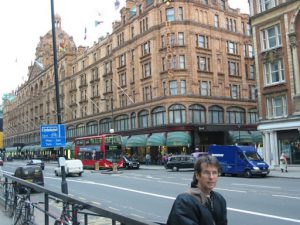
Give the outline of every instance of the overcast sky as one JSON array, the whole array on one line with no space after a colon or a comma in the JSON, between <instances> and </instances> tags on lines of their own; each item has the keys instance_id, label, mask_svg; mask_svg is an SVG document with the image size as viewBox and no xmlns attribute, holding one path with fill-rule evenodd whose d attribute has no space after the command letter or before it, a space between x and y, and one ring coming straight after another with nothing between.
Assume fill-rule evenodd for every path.
<instances>
[{"instance_id":1,"label":"overcast sky","mask_svg":"<svg viewBox=\"0 0 300 225\"><path fill-rule=\"evenodd\" d=\"M28 66L34 61L36 47L39 42L40 36L44 36L51 28L51 19L50 0L11 0L7 1L1 1L0 6L0 25L1 29L0 42L1 47L0 50L1 74L0 81L0 104L2 104L2 97L4 93L8 93L14 90L27 79ZM55 13L60 15L62 20L62 29L73 37L76 45L92 46L95 41L101 36L111 31L111 23L120 18L119 11L125 4L125 0L120 0L120 9L115 11L114 0L54 0ZM248 4L248 0L229 0L229 3L232 8L240 8L242 12L249 13ZM94 27L95 20L100 20L104 22L101 25ZM87 39L84 41L85 31L85 26L87 29Z\"/></svg>"}]
</instances>

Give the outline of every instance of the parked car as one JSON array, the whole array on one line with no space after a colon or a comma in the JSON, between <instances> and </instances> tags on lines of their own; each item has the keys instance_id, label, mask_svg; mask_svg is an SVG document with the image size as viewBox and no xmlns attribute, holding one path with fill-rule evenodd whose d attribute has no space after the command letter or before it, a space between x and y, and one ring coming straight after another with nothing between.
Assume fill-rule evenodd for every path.
<instances>
[{"instance_id":1,"label":"parked car","mask_svg":"<svg viewBox=\"0 0 300 225\"><path fill-rule=\"evenodd\" d=\"M138 160L133 158L129 158L125 156L123 156L123 167L128 169L132 169L134 168L139 169L140 165L139 161Z\"/></svg>"},{"instance_id":2,"label":"parked car","mask_svg":"<svg viewBox=\"0 0 300 225\"><path fill-rule=\"evenodd\" d=\"M188 168L194 168L194 164L195 160L193 156L189 155L174 155L170 157L169 156L167 163L165 164L165 168L168 169L172 169L172 171L177 170L175 171L179 171L179 169Z\"/></svg>"},{"instance_id":3,"label":"parked car","mask_svg":"<svg viewBox=\"0 0 300 225\"><path fill-rule=\"evenodd\" d=\"M65 171L67 176L69 175L78 174L78 176L81 176L84 171L83 170L83 165L81 160L77 159L72 159L74 160L66 160L65 163ZM61 167L59 166L54 169L54 172L56 176L61 176Z\"/></svg>"},{"instance_id":4,"label":"parked car","mask_svg":"<svg viewBox=\"0 0 300 225\"><path fill-rule=\"evenodd\" d=\"M42 160L38 159L34 159L30 160L28 163L27 161L27 165L31 165L32 166L37 165L35 166L40 166L43 171L45 167L45 166L44 162Z\"/></svg>"},{"instance_id":5,"label":"parked car","mask_svg":"<svg viewBox=\"0 0 300 225\"><path fill-rule=\"evenodd\" d=\"M3 160L0 156L0 166L3 166Z\"/></svg>"},{"instance_id":6,"label":"parked car","mask_svg":"<svg viewBox=\"0 0 300 225\"><path fill-rule=\"evenodd\" d=\"M37 166L22 166L24 167L20 167L16 168L15 173L14 171L14 176L39 185L44 186L44 180L43 173L41 167ZM25 193L25 190L23 186L19 184L17 184L16 187L17 191L22 194L23 193Z\"/></svg>"},{"instance_id":7,"label":"parked car","mask_svg":"<svg viewBox=\"0 0 300 225\"><path fill-rule=\"evenodd\" d=\"M9 162L13 161L13 157L12 156L8 156L7 159L7 161L11 161Z\"/></svg>"}]
</instances>

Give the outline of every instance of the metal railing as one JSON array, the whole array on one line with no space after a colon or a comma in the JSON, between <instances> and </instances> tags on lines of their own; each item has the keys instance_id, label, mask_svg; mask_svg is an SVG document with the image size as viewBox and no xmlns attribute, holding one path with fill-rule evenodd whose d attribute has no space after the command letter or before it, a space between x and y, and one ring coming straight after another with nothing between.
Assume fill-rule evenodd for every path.
<instances>
[{"instance_id":1,"label":"metal railing","mask_svg":"<svg viewBox=\"0 0 300 225\"><path fill-rule=\"evenodd\" d=\"M49 218L57 219L57 215L54 215L50 208L49 200L54 199L70 205L72 209L70 212L72 216L72 224L78 224L78 220L77 215L83 215L84 218L81 224L87 225L89 216L93 216L102 217L109 221L109 224L116 225L117 223L121 225L158 225L152 221L146 219L143 221L140 219L131 217L120 212L116 212L112 211L107 207L100 207L90 202L82 201L72 197L72 196L61 193L59 193L44 187L27 181L8 174L4 174L5 180L4 186L5 198L5 205L7 204L8 184L12 183L24 186L24 187L32 189L39 193L43 193L44 197L43 206L33 204L35 208L44 214L44 224L49 225ZM77 209L80 208L80 210Z\"/></svg>"}]
</instances>

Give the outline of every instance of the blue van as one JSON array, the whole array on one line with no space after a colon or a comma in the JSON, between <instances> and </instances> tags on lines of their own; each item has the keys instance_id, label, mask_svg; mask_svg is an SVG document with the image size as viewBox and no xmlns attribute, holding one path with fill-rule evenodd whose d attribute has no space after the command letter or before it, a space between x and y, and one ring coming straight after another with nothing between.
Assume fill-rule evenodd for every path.
<instances>
[{"instance_id":1,"label":"blue van","mask_svg":"<svg viewBox=\"0 0 300 225\"><path fill-rule=\"evenodd\" d=\"M254 175L259 175L265 178L270 171L268 164L264 162L260 155L257 152L254 146L224 145L226 146L211 145L208 149L209 154L216 157L219 161L221 166L221 175L229 174L236 175L243 175L246 177L250 177Z\"/></svg>"}]
</instances>

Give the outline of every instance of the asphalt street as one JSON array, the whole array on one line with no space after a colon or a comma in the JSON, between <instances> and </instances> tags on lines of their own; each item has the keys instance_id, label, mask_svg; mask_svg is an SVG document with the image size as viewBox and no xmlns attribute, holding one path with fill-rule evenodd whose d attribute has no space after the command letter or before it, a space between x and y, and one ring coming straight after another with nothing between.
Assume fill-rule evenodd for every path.
<instances>
[{"instance_id":1,"label":"asphalt street","mask_svg":"<svg viewBox=\"0 0 300 225\"><path fill-rule=\"evenodd\" d=\"M176 172L171 172L164 169L151 169L143 167L138 170L124 170L118 174L106 174L89 170L86 170L82 177L68 177L67 180L70 194L75 196L84 201L88 201L117 211L121 211L128 215L140 218L146 218L155 221L165 222L174 200L178 194L187 190L192 177L193 171L189 170ZM276 177L258 178L228 177L220 177L216 190L222 194L227 199L228 215L229 224L234 225L251 225L255 224L274 225L288 225L300 223L300 215L298 211L300 207L300 200L299 179L293 179ZM44 173L46 187L60 192L61 178L54 175L54 170L55 164L47 164ZM6 163L4 170L12 172L17 165L25 164L23 162Z\"/></svg>"}]
</instances>

